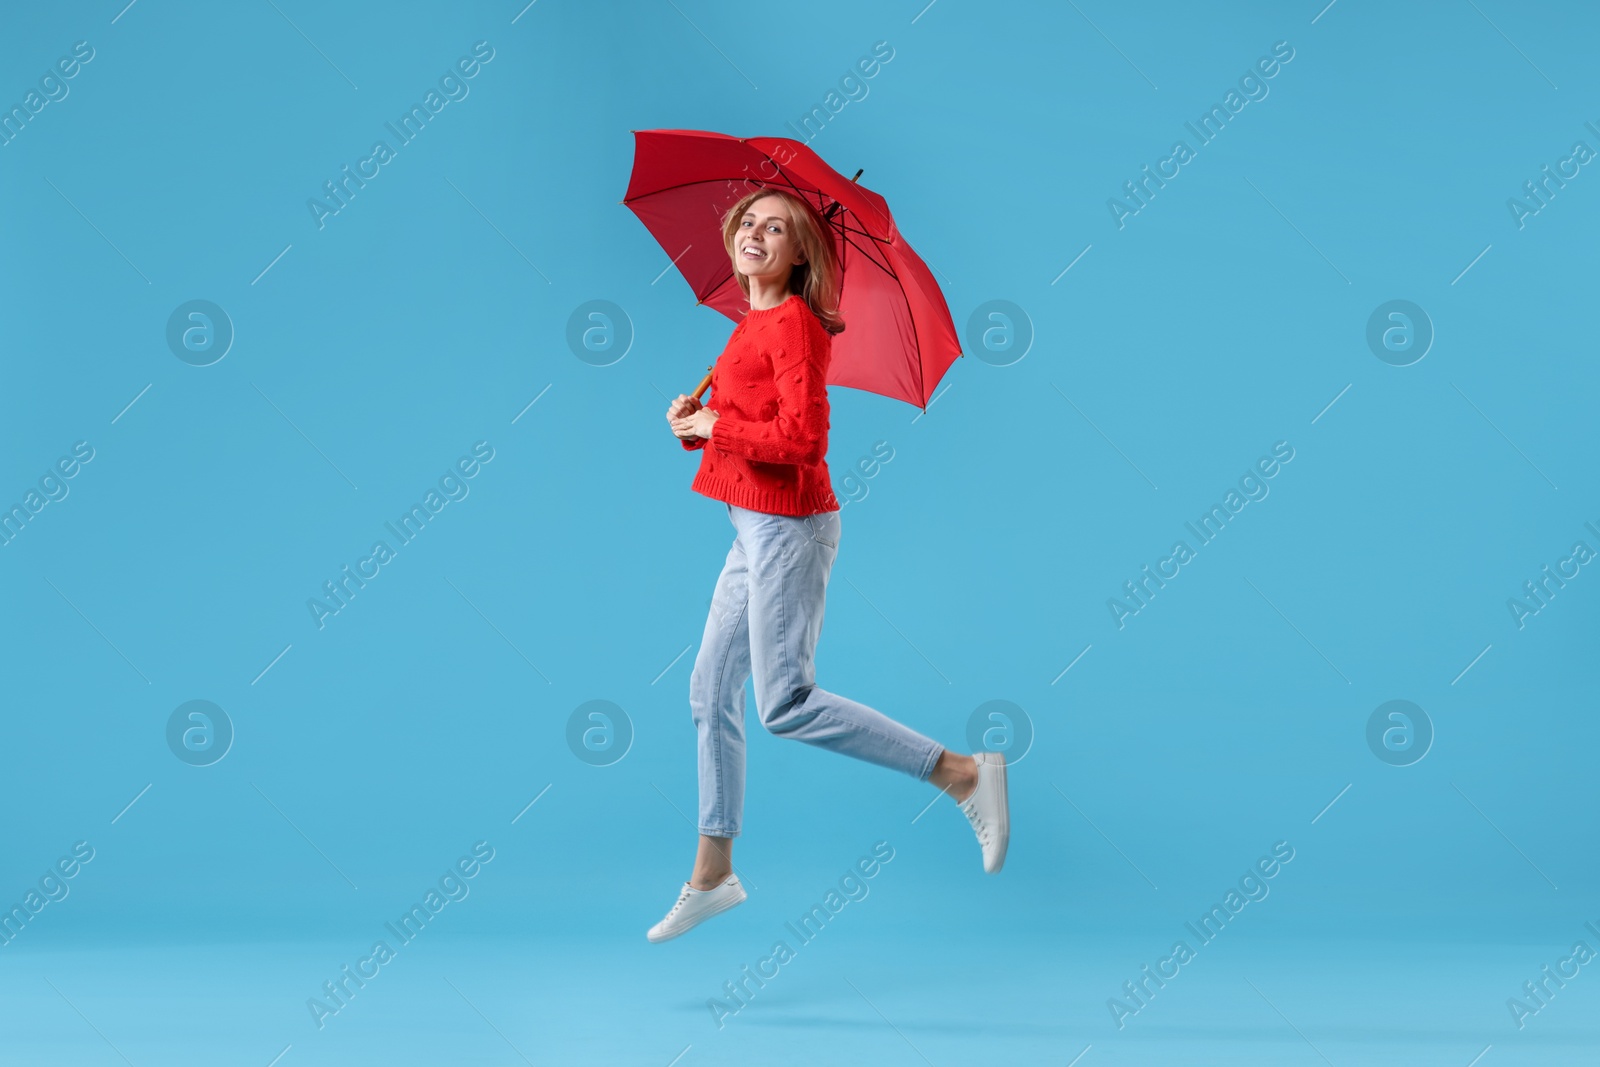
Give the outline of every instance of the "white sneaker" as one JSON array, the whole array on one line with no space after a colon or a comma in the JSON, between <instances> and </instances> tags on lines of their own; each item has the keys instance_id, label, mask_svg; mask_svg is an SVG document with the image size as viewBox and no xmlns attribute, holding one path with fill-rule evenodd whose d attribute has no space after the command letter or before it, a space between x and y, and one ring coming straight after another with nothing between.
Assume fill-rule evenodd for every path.
<instances>
[{"instance_id":1,"label":"white sneaker","mask_svg":"<svg viewBox=\"0 0 1600 1067\"><path fill-rule=\"evenodd\" d=\"M681 935L701 922L746 900L747 894L734 874L723 883L709 890L697 890L686 882L678 899L666 916L647 932L647 940L658 943Z\"/></svg>"},{"instance_id":2,"label":"white sneaker","mask_svg":"<svg viewBox=\"0 0 1600 1067\"><path fill-rule=\"evenodd\" d=\"M984 868L987 873L998 873L1003 865L1008 847L1009 825L1005 756L1001 753L977 752L973 757L978 766L978 785L970 797L958 803L974 829L981 847Z\"/></svg>"}]
</instances>

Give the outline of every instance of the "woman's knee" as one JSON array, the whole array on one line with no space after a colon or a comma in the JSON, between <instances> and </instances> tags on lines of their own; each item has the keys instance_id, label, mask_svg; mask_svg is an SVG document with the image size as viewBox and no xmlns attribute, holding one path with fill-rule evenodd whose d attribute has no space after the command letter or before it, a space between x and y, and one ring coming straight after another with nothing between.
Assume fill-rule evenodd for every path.
<instances>
[{"instance_id":1,"label":"woman's knee","mask_svg":"<svg viewBox=\"0 0 1600 1067\"><path fill-rule=\"evenodd\" d=\"M814 715L807 707L807 698L814 686L804 686L791 691L780 700L772 701L761 713L762 724L771 733L780 737L792 734L810 722Z\"/></svg>"}]
</instances>

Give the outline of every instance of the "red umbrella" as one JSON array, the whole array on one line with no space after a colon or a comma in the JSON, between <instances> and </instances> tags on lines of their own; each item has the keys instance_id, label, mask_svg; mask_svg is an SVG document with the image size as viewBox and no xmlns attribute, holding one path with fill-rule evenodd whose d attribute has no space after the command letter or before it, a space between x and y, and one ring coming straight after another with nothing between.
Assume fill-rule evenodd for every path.
<instances>
[{"instance_id":1,"label":"red umbrella","mask_svg":"<svg viewBox=\"0 0 1600 1067\"><path fill-rule=\"evenodd\" d=\"M925 263L899 234L884 197L838 174L802 142L786 138L738 138L706 130L636 130L634 166L623 202L641 219L691 286L698 300L738 322L749 308L722 240L720 218L740 197L760 186L782 187L807 199L827 219L843 271L839 308L847 329L833 338L828 383L864 390L925 407L941 377L962 350L943 294ZM709 374L694 395L701 395L709 381Z\"/></svg>"}]
</instances>

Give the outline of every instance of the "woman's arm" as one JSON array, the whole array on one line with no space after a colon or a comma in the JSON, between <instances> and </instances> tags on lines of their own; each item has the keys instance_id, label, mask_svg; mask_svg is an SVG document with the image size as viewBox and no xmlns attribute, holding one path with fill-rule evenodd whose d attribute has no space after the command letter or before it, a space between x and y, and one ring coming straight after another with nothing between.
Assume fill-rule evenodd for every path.
<instances>
[{"instance_id":1,"label":"woman's arm","mask_svg":"<svg viewBox=\"0 0 1600 1067\"><path fill-rule=\"evenodd\" d=\"M730 415L718 415L709 439L714 448L760 462L808 465L824 459L829 410L825 382L828 351L798 315L779 320L780 339L770 353L777 396L775 417L765 421L744 420Z\"/></svg>"}]
</instances>

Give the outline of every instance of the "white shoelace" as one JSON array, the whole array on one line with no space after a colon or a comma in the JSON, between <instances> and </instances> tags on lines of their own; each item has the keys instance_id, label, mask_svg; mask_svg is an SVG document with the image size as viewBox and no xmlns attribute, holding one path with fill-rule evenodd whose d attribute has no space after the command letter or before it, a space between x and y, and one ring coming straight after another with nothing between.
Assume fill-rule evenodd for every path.
<instances>
[{"instance_id":1,"label":"white shoelace","mask_svg":"<svg viewBox=\"0 0 1600 1067\"><path fill-rule=\"evenodd\" d=\"M963 811L976 832L981 843L987 844L989 839L987 826L984 819L977 813L976 798L976 790L972 797L965 801L961 805Z\"/></svg>"},{"instance_id":2,"label":"white shoelace","mask_svg":"<svg viewBox=\"0 0 1600 1067\"><path fill-rule=\"evenodd\" d=\"M668 914L667 918L669 919L686 903L690 896L689 889L690 888L686 887Z\"/></svg>"}]
</instances>

